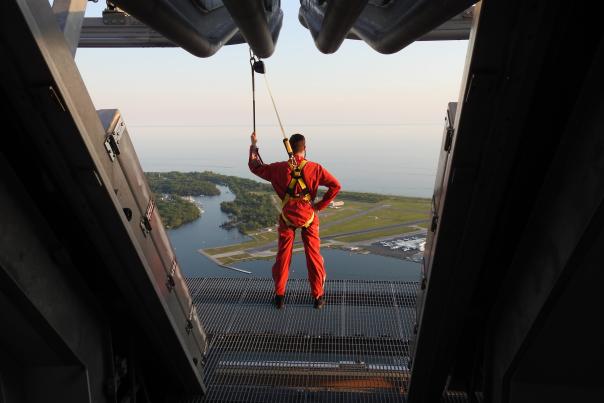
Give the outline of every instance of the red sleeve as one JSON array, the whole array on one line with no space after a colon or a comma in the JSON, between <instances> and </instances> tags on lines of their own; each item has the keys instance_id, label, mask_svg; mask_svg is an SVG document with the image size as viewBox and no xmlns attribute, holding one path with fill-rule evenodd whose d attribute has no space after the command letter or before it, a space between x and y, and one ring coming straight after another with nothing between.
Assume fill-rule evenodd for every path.
<instances>
[{"instance_id":1,"label":"red sleeve","mask_svg":"<svg viewBox=\"0 0 604 403\"><path fill-rule=\"evenodd\" d=\"M258 153L258 148L252 145L250 148L248 164L250 171L261 178L271 182L271 172L270 165L264 164Z\"/></svg>"},{"instance_id":2,"label":"red sleeve","mask_svg":"<svg viewBox=\"0 0 604 403\"><path fill-rule=\"evenodd\" d=\"M319 186L326 186L328 189L321 200L314 204L315 209L319 211L324 210L329 204L336 196L340 190L341 186L338 180L331 174L325 169L319 165Z\"/></svg>"}]
</instances>

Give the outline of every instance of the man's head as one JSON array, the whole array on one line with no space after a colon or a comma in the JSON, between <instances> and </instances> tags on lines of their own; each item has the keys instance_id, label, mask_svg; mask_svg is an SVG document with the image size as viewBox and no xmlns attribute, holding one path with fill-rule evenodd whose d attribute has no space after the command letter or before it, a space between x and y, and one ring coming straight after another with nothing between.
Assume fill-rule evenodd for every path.
<instances>
[{"instance_id":1,"label":"man's head","mask_svg":"<svg viewBox=\"0 0 604 403\"><path fill-rule=\"evenodd\" d=\"M305 138L302 134L296 133L291 136L289 140L293 152L296 154L304 152L306 148L305 143Z\"/></svg>"}]
</instances>

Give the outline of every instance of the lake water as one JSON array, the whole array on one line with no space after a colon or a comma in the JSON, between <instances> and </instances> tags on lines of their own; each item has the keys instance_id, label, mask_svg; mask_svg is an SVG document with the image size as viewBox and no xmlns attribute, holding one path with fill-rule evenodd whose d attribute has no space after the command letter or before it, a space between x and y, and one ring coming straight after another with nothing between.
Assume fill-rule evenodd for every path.
<instances>
[{"instance_id":1,"label":"lake water","mask_svg":"<svg viewBox=\"0 0 604 403\"><path fill-rule=\"evenodd\" d=\"M198 249L231 244L244 241L248 238L235 230L224 230L219 226L229 218L220 209L220 202L233 200L234 196L226 187L219 187L222 195L209 197L203 196L194 198L203 205L204 212L200 219L172 230L167 231L178 258L181 269L185 276L196 277L271 277L271 269L273 260L263 260L239 263L236 267L251 271L251 275L230 270L220 267L206 257L197 252ZM419 281L419 265L413 262L375 255L359 255L340 250L323 249L322 253L324 257L328 279L361 279L384 280ZM306 278L305 256L302 252L293 256L290 272L290 278Z\"/></svg>"},{"instance_id":2,"label":"lake water","mask_svg":"<svg viewBox=\"0 0 604 403\"><path fill-rule=\"evenodd\" d=\"M340 180L343 190L425 197L431 198L443 130L443 125L425 125L363 125L295 126L307 139L307 158L320 163ZM130 126L129 131L145 171L199 171L210 170L219 173L257 179L250 172L247 166L250 128L245 126L221 126L215 127L193 126L160 127L156 126ZM270 126L259 127L259 145L264 162L283 160L285 154L278 128Z\"/></svg>"}]
</instances>

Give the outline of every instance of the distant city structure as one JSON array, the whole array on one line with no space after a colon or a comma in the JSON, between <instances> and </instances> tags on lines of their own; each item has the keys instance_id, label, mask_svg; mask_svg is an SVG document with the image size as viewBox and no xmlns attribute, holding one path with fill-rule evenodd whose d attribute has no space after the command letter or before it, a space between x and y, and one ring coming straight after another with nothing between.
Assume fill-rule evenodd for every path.
<instances>
[{"instance_id":1,"label":"distant city structure","mask_svg":"<svg viewBox=\"0 0 604 403\"><path fill-rule=\"evenodd\" d=\"M344 206L344 201L333 201L329 203L329 208L333 208L337 209L343 206Z\"/></svg>"},{"instance_id":2,"label":"distant city structure","mask_svg":"<svg viewBox=\"0 0 604 403\"><path fill-rule=\"evenodd\" d=\"M410 237L401 239L397 239L390 241L384 241L380 242L381 245L389 248L393 250L400 249L404 251L411 251L413 250L424 251L426 242L426 237L417 237L413 236L415 237Z\"/></svg>"}]
</instances>

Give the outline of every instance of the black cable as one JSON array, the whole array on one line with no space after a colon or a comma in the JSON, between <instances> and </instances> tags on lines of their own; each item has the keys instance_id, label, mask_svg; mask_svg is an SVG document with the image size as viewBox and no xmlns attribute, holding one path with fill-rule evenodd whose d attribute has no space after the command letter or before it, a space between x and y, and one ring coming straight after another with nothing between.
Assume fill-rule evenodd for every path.
<instances>
[{"instance_id":1,"label":"black cable","mask_svg":"<svg viewBox=\"0 0 604 403\"><path fill-rule=\"evenodd\" d=\"M253 117L253 133L256 133L256 118L255 97L255 80L254 63L255 59L252 52L251 48L249 49L250 57L250 62L252 81L252 95Z\"/></svg>"}]
</instances>

